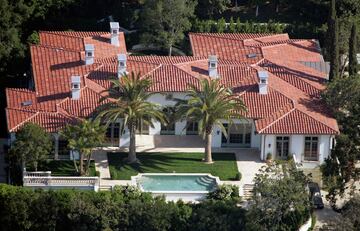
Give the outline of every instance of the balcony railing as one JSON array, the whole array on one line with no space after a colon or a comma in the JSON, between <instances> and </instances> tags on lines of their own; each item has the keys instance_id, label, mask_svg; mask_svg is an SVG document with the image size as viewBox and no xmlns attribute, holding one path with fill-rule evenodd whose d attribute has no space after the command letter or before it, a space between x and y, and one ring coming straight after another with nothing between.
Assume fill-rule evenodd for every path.
<instances>
[{"instance_id":1,"label":"balcony railing","mask_svg":"<svg viewBox=\"0 0 360 231\"><path fill-rule=\"evenodd\" d=\"M51 171L41 172L26 172L25 170L23 178L23 185L27 187L40 188L80 188L84 188L93 189L94 191L98 191L100 182L98 177L71 177L55 176L51 176Z\"/></svg>"}]
</instances>

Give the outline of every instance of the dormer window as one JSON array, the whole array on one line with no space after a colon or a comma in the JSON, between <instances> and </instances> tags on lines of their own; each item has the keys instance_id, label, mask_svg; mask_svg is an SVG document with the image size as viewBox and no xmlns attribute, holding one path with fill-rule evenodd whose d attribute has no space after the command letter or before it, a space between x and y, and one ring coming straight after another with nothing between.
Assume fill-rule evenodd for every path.
<instances>
[{"instance_id":1,"label":"dormer window","mask_svg":"<svg viewBox=\"0 0 360 231\"><path fill-rule=\"evenodd\" d=\"M211 67L214 68L216 67L216 64L214 63L210 63Z\"/></svg>"},{"instance_id":2,"label":"dormer window","mask_svg":"<svg viewBox=\"0 0 360 231\"><path fill-rule=\"evenodd\" d=\"M92 52L87 52L87 56L90 57L94 56L93 55Z\"/></svg>"},{"instance_id":3,"label":"dormer window","mask_svg":"<svg viewBox=\"0 0 360 231\"><path fill-rule=\"evenodd\" d=\"M261 79L261 83L266 84L266 80L265 79Z\"/></svg>"},{"instance_id":4,"label":"dormer window","mask_svg":"<svg viewBox=\"0 0 360 231\"><path fill-rule=\"evenodd\" d=\"M124 62L120 61L119 64L119 66L124 67L125 66Z\"/></svg>"}]
</instances>

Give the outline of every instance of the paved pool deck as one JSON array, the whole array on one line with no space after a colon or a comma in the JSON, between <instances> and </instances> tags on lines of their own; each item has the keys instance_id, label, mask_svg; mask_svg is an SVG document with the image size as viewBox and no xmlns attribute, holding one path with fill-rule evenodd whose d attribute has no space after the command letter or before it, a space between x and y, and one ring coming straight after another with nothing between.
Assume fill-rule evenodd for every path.
<instances>
[{"instance_id":1,"label":"paved pool deck","mask_svg":"<svg viewBox=\"0 0 360 231\"><path fill-rule=\"evenodd\" d=\"M224 148L214 148L212 152L234 153L236 157L236 161L238 170L242 175L241 181L222 181L226 184L231 184L238 185L241 189L244 184L253 184L253 180L256 174L261 167L265 165L265 162L261 161L259 157L259 151L256 149L246 149ZM117 185L126 185L131 183L131 181L123 180L111 180L107 155L108 152L125 152L129 150L122 148L116 148L110 147L108 148L102 148L95 151L93 155L95 162L95 166L96 170L100 172L100 187L111 187ZM175 148L167 147L165 148L138 148L137 151L140 152L204 152L204 148Z\"/></svg>"}]
</instances>

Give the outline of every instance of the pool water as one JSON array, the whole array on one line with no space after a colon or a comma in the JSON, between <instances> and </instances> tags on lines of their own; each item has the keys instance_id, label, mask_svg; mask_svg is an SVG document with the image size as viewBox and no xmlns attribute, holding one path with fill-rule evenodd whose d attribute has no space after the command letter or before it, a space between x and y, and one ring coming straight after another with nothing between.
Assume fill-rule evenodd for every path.
<instances>
[{"instance_id":1,"label":"pool water","mask_svg":"<svg viewBox=\"0 0 360 231\"><path fill-rule=\"evenodd\" d=\"M217 185L216 179L210 177L206 175L148 175L144 176L144 175L137 179L137 183L140 185L143 190L156 192L157 191L211 191L215 189Z\"/></svg>"}]
</instances>

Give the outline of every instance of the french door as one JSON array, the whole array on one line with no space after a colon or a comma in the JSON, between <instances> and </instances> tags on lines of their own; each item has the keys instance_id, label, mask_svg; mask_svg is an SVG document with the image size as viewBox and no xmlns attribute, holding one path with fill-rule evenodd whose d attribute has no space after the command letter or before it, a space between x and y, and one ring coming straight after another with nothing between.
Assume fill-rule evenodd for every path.
<instances>
[{"instance_id":1,"label":"french door","mask_svg":"<svg viewBox=\"0 0 360 231\"><path fill-rule=\"evenodd\" d=\"M287 159L289 155L289 136L277 136L276 139L276 154L277 158L282 159Z\"/></svg>"}]
</instances>

